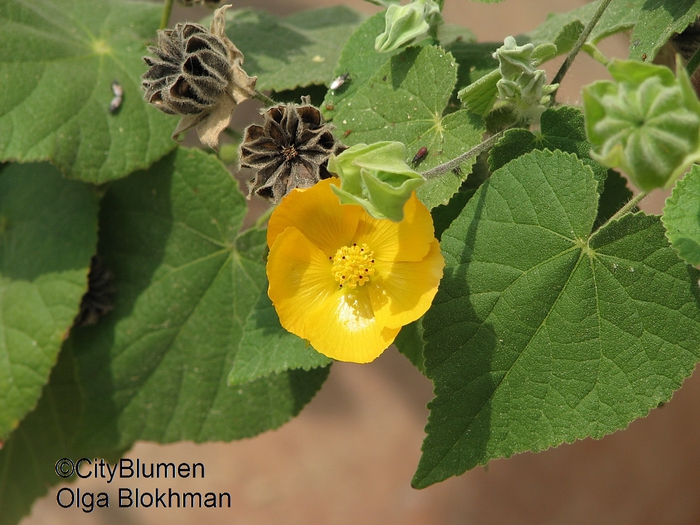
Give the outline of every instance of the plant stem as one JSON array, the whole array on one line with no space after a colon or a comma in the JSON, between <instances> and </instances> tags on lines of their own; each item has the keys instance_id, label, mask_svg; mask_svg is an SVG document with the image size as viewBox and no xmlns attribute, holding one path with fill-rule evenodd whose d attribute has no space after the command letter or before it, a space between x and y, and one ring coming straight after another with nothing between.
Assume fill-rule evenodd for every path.
<instances>
[{"instance_id":1,"label":"plant stem","mask_svg":"<svg viewBox=\"0 0 700 525\"><path fill-rule=\"evenodd\" d=\"M255 222L251 228L260 229L263 227L276 207L275 206L271 206L265 210Z\"/></svg>"},{"instance_id":2,"label":"plant stem","mask_svg":"<svg viewBox=\"0 0 700 525\"><path fill-rule=\"evenodd\" d=\"M601 228L610 223L617 220L629 212L633 208L643 199L647 196L649 192L640 192L629 200L626 204L611 217L609 218Z\"/></svg>"},{"instance_id":3,"label":"plant stem","mask_svg":"<svg viewBox=\"0 0 700 525\"><path fill-rule=\"evenodd\" d=\"M587 40L595 26L612 0L601 0L598 8L591 19L586 26L563 63L552 81L552 84L560 84L568 70L571 66L575 58ZM552 95L550 100L550 104L554 104L556 94L556 90Z\"/></svg>"},{"instance_id":4,"label":"plant stem","mask_svg":"<svg viewBox=\"0 0 700 525\"><path fill-rule=\"evenodd\" d=\"M251 98L253 98L259 100L265 104L268 107L278 104L274 100L268 97L262 93L256 90L252 96Z\"/></svg>"},{"instance_id":5,"label":"plant stem","mask_svg":"<svg viewBox=\"0 0 700 525\"><path fill-rule=\"evenodd\" d=\"M164 5L162 16L159 28L161 30L165 29L168 25L173 5L174 0L165 0Z\"/></svg>"},{"instance_id":6,"label":"plant stem","mask_svg":"<svg viewBox=\"0 0 700 525\"><path fill-rule=\"evenodd\" d=\"M585 50L592 58L604 66L607 67L610 61L607 57L605 57L595 45L591 44L584 44Z\"/></svg>"},{"instance_id":7,"label":"plant stem","mask_svg":"<svg viewBox=\"0 0 700 525\"><path fill-rule=\"evenodd\" d=\"M447 162L422 173L423 177L427 179L430 179L458 167L461 163L470 158L478 155L493 146L504 134L506 130L504 130L493 135L470 150Z\"/></svg>"}]
</instances>

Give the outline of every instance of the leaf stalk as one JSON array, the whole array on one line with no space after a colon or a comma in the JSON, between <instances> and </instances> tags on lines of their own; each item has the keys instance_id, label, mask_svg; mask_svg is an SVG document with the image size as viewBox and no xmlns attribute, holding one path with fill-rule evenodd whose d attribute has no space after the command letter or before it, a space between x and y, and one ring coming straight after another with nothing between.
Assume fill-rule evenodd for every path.
<instances>
[{"instance_id":1,"label":"leaf stalk","mask_svg":"<svg viewBox=\"0 0 700 525\"><path fill-rule=\"evenodd\" d=\"M445 163L439 165L422 173L423 177L427 179L430 179L456 168L467 159L477 156L493 146L504 134L506 130L503 130L493 135L473 148L453 159Z\"/></svg>"},{"instance_id":2,"label":"leaf stalk","mask_svg":"<svg viewBox=\"0 0 700 525\"><path fill-rule=\"evenodd\" d=\"M600 19L612 0L602 0L598 7L598 8L584 29L555 76L551 84L560 84L566 74L571 66L575 58L585 44L593 29ZM550 100L550 105L554 104L557 91L554 91Z\"/></svg>"},{"instance_id":3,"label":"leaf stalk","mask_svg":"<svg viewBox=\"0 0 700 525\"><path fill-rule=\"evenodd\" d=\"M641 192L634 196L621 208L601 226L600 230L607 225L619 219L628 213L642 200L650 193L648 192Z\"/></svg>"},{"instance_id":4,"label":"leaf stalk","mask_svg":"<svg viewBox=\"0 0 700 525\"><path fill-rule=\"evenodd\" d=\"M265 225L269 219L273 211L275 210L276 206L271 206L267 209L259 216L251 227L251 229L262 229Z\"/></svg>"},{"instance_id":5,"label":"leaf stalk","mask_svg":"<svg viewBox=\"0 0 700 525\"><path fill-rule=\"evenodd\" d=\"M266 107L270 107L277 104L274 100L268 97L256 89L251 98L256 99L264 103Z\"/></svg>"},{"instance_id":6,"label":"leaf stalk","mask_svg":"<svg viewBox=\"0 0 700 525\"><path fill-rule=\"evenodd\" d=\"M172 11L173 5L174 0L165 0L161 20L159 27L160 31L164 29L168 26L170 17Z\"/></svg>"}]
</instances>

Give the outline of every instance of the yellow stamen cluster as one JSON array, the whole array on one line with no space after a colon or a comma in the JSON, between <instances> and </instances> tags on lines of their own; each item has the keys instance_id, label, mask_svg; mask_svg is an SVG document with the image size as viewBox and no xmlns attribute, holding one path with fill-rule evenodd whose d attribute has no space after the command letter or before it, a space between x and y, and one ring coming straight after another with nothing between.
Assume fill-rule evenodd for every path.
<instances>
[{"instance_id":1,"label":"yellow stamen cluster","mask_svg":"<svg viewBox=\"0 0 700 525\"><path fill-rule=\"evenodd\" d=\"M355 243L351 246L344 246L338 249L336 253L333 257L329 257L333 262L332 269L332 273L335 279L340 285L341 288L345 286L354 289L359 285L361 286L368 282L371 276L375 274L374 261L374 254L364 242L360 247Z\"/></svg>"}]
</instances>

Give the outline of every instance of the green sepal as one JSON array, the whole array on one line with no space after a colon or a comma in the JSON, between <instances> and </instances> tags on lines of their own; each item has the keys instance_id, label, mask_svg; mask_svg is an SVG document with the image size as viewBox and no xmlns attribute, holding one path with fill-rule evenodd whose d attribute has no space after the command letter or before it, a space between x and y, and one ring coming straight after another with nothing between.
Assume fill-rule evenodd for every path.
<instances>
[{"instance_id":1,"label":"green sepal","mask_svg":"<svg viewBox=\"0 0 700 525\"><path fill-rule=\"evenodd\" d=\"M375 39L375 50L379 52L390 52L410 44L420 37L428 34L431 29L442 23L442 17L438 4L433 0L417 0L406 5L390 5L387 9L385 15L385 30Z\"/></svg>"},{"instance_id":2,"label":"green sepal","mask_svg":"<svg viewBox=\"0 0 700 525\"><path fill-rule=\"evenodd\" d=\"M677 77L666 67L632 61L613 60L608 68L615 81L598 81L584 88L583 95L586 130L589 139L596 149L590 154L595 160L611 168L619 168L626 173L637 187L644 191L671 186L680 175L694 162L700 159L700 105L687 74L681 65L677 63Z\"/></svg>"},{"instance_id":3,"label":"green sepal","mask_svg":"<svg viewBox=\"0 0 700 525\"><path fill-rule=\"evenodd\" d=\"M379 219L389 219L400 222L403 218L403 208L413 191L425 183L425 179L405 163L406 149L402 142L383 141L368 145L363 143L357 144L337 156L331 156L328 163L328 170L338 175L341 180L341 187L331 187L343 204L359 204L372 216Z\"/></svg>"}]
</instances>

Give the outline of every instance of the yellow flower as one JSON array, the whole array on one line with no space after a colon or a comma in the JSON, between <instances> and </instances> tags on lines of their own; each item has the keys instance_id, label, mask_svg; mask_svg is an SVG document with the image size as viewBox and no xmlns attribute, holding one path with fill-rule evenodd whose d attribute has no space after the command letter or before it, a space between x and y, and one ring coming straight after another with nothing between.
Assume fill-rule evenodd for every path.
<instances>
[{"instance_id":1,"label":"yellow flower","mask_svg":"<svg viewBox=\"0 0 700 525\"><path fill-rule=\"evenodd\" d=\"M336 360L361 363L373 361L393 342L401 327L421 317L431 305L441 279L444 263L429 211L413 194L405 205L402 222L372 218L360 205L341 205L330 184L338 184L337 179L325 179L307 190L295 190L285 197L273 213L268 226L267 241L270 251L267 264L268 292L284 328L306 340L319 352Z\"/></svg>"}]
</instances>

